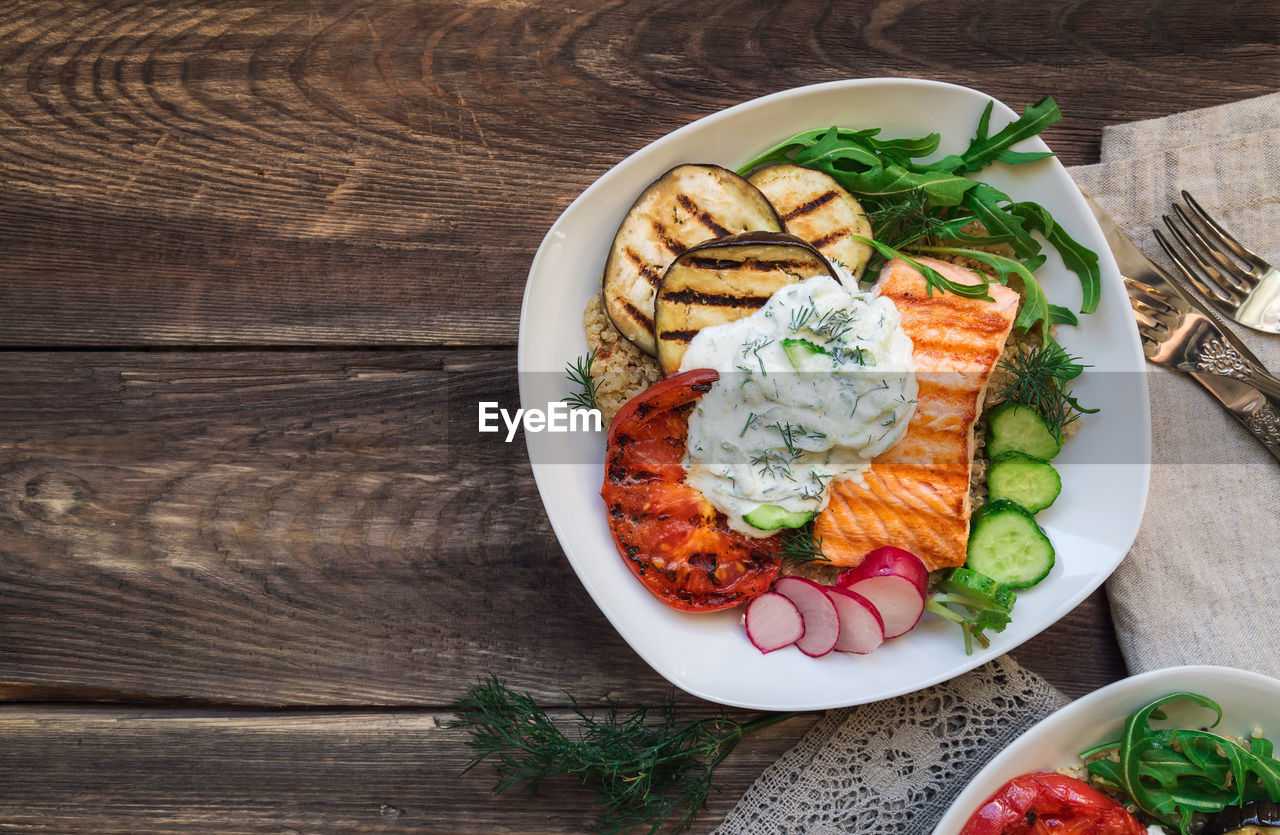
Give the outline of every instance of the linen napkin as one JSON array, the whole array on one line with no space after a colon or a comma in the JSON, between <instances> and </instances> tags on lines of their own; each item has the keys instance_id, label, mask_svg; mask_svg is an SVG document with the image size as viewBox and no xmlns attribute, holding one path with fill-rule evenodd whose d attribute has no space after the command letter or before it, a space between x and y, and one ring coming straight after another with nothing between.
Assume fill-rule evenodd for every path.
<instances>
[{"instance_id":1,"label":"linen napkin","mask_svg":"<svg viewBox=\"0 0 1280 835\"><path fill-rule=\"evenodd\" d=\"M1152 420L1152 472L1146 513L1135 544L1107 586L1120 646L1131 673L1190 663L1220 664L1280 676L1280 632L1274 612L1280 589L1280 465L1190 377L1148 364ZM1248 100L1104 129L1100 163L1071 169L1072 176L1115 218L1154 262L1176 272L1150 232L1184 189L1242 242L1270 262L1280 264L1280 93ZM1280 337L1237 327L1236 332L1272 371L1280 371Z\"/></svg>"},{"instance_id":2,"label":"linen napkin","mask_svg":"<svg viewBox=\"0 0 1280 835\"><path fill-rule=\"evenodd\" d=\"M1148 364L1151 397L1153 463L1147 508L1138 539L1107 585L1120 644L1131 673L1188 663L1214 663L1280 675L1280 632L1270 611L1280 596L1280 518L1280 469L1268 453L1191 379ZM1068 702L1057 690L1006 657L953 680L918 693L874 704L830 711L796 746L762 774L715 831L720 835L779 833L887 835L930 832L953 798L988 760L1029 727ZM1213 216L1271 263L1280 263L1280 93L1255 99L1104 129L1100 164L1072 168L1071 173L1156 262L1170 268L1150 233L1182 189L1188 189ZM1280 371L1280 336L1240 334L1268 367Z\"/></svg>"}]
</instances>

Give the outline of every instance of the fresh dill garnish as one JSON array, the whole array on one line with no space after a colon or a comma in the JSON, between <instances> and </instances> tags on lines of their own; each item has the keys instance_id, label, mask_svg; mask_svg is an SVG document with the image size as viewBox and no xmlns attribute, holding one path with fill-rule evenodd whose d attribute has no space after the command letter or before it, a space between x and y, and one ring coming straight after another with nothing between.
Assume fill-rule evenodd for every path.
<instances>
[{"instance_id":1,"label":"fresh dill garnish","mask_svg":"<svg viewBox=\"0 0 1280 835\"><path fill-rule=\"evenodd\" d=\"M794 333L798 333L803 330L811 319L817 316L816 304L811 296L807 298L807 305L801 308L792 310L790 324L790 330Z\"/></svg>"},{"instance_id":2,"label":"fresh dill garnish","mask_svg":"<svg viewBox=\"0 0 1280 835\"><path fill-rule=\"evenodd\" d=\"M581 357L566 366L565 374L572 385L576 386L578 390L561 400L577 408L598 410L596 399L600 384L592 378L591 373L593 364L598 354L598 349L593 348L585 357Z\"/></svg>"},{"instance_id":3,"label":"fresh dill garnish","mask_svg":"<svg viewBox=\"0 0 1280 835\"><path fill-rule=\"evenodd\" d=\"M1067 389L1068 382L1078 376L1086 366L1069 354L1054 339L1050 338L1046 343L1029 348L1024 347L1011 353L999 364L1010 376L1010 380L1000 392L1002 399L1027 405L1042 417L1058 441L1062 440L1064 429L1083 413L1096 413L1098 409L1083 408Z\"/></svg>"},{"instance_id":4,"label":"fresh dill garnish","mask_svg":"<svg viewBox=\"0 0 1280 835\"><path fill-rule=\"evenodd\" d=\"M924 192L917 188L907 192L897 200L881 202L867 214L872 224L874 238L898 249L914 244L938 242L936 237L946 226L946 222Z\"/></svg>"},{"instance_id":5,"label":"fresh dill garnish","mask_svg":"<svg viewBox=\"0 0 1280 835\"><path fill-rule=\"evenodd\" d=\"M843 358L862 366L867 365L866 358L869 352L865 349L861 347L848 348L846 347L841 349L840 356Z\"/></svg>"},{"instance_id":6,"label":"fresh dill garnish","mask_svg":"<svg viewBox=\"0 0 1280 835\"><path fill-rule=\"evenodd\" d=\"M750 459L751 466L758 468L759 475L763 478L768 476L781 477L794 480L791 463L795 459L773 449L766 449Z\"/></svg>"},{"instance_id":7,"label":"fresh dill garnish","mask_svg":"<svg viewBox=\"0 0 1280 835\"><path fill-rule=\"evenodd\" d=\"M744 344L741 350L741 354L744 358L749 354L754 355L759 367L762 376L768 376L764 361L759 352L764 348L773 343L775 339L768 337L760 337Z\"/></svg>"},{"instance_id":8,"label":"fresh dill garnish","mask_svg":"<svg viewBox=\"0 0 1280 835\"><path fill-rule=\"evenodd\" d=\"M815 334L825 336L832 341L843 341L853 327L853 316L849 311L842 308L835 308L818 317L814 323L808 329Z\"/></svg>"},{"instance_id":9,"label":"fresh dill garnish","mask_svg":"<svg viewBox=\"0 0 1280 835\"><path fill-rule=\"evenodd\" d=\"M740 433L739 438L743 437L760 417L757 413L751 412L748 416Z\"/></svg>"},{"instance_id":10,"label":"fresh dill garnish","mask_svg":"<svg viewBox=\"0 0 1280 835\"><path fill-rule=\"evenodd\" d=\"M830 562L829 557L823 552L821 538L815 535L813 523L809 522L801 527L787 530L781 535L781 549L779 553L779 558L784 561L793 563Z\"/></svg>"},{"instance_id":11,"label":"fresh dill garnish","mask_svg":"<svg viewBox=\"0 0 1280 835\"><path fill-rule=\"evenodd\" d=\"M571 697L573 719L566 733L529 694L513 691L492 675L475 682L464 697L449 706L456 716L444 726L468 731L473 754L466 771L493 756L498 779L493 791L500 794L522 783L533 796L546 778L569 773L595 794L600 810L593 831L603 833L625 832L636 827L677 832L689 827L713 790L712 773L745 734L792 717L795 713L775 713L741 724L723 715L690 722L679 722L671 694L657 708L639 707L624 713L611 701L596 715L587 714Z\"/></svg>"},{"instance_id":12,"label":"fresh dill garnish","mask_svg":"<svg viewBox=\"0 0 1280 835\"><path fill-rule=\"evenodd\" d=\"M803 427L798 428L790 423L775 422L769 426L778 432L786 449L792 460L799 458L802 453L796 446L797 435L804 436Z\"/></svg>"}]
</instances>

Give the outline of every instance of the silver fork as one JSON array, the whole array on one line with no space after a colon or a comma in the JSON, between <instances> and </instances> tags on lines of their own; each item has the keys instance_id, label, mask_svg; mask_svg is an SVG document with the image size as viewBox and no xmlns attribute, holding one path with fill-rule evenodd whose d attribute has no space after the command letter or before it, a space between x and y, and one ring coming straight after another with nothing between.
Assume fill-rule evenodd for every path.
<instances>
[{"instance_id":1,"label":"silver fork","mask_svg":"<svg viewBox=\"0 0 1280 835\"><path fill-rule=\"evenodd\" d=\"M1164 224L1187 252L1184 256L1158 229L1153 231L1160 245L1190 283L1218 309L1231 319L1253 329L1270 333L1280 333L1280 271L1240 243L1205 211L1187 191L1181 193L1187 207L1175 202L1173 208L1176 219L1163 214Z\"/></svg>"}]
</instances>

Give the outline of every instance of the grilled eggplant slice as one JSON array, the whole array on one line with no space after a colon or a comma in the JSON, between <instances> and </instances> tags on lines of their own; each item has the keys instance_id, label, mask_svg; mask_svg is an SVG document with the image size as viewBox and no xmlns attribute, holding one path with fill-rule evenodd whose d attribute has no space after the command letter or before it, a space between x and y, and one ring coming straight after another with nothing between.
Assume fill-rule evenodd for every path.
<instances>
[{"instance_id":1,"label":"grilled eggplant slice","mask_svg":"<svg viewBox=\"0 0 1280 835\"><path fill-rule=\"evenodd\" d=\"M762 191L776 210L786 231L811 243L828 258L842 265L855 276L860 276L872 253L871 247L848 237L852 234L870 238L872 234L871 224L858 200L826 173L792 164L784 163L767 166L752 172L748 179Z\"/></svg>"},{"instance_id":2,"label":"grilled eggplant slice","mask_svg":"<svg viewBox=\"0 0 1280 835\"><path fill-rule=\"evenodd\" d=\"M1203 835L1253 835L1257 833L1280 832L1280 804L1266 800L1248 801L1241 807L1228 807L1207 816L1202 831Z\"/></svg>"},{"instance_id":3,"label":"grilled eggplant slice","mask_svg":"<svg viewBox=\"0 0 1280 835\"><path fill-rule=\"evenodd\" d=\"M832 267L816 248L797 237L783 233L750 232L703 243L689 249L675 259L665 273L657 295L655 310L658 356L664 375L676 373L692 338L700 329L741 319L763 306L775 291L786 285L819 275L827 275L838 279Z\"/></svg>"},{"instance_id":4,"label":"grilled eggplant slice","mask_svg":"<svg viewBox=\"0 0 1280 835\"><path fill-rule=\"evenodd\" d=\"M603 296L606 312L620 333L647 354L656 355L654 327L654 302L659 284L670 262L692 246L711 239L754 230L781 232L783 228L770 202L745 179L719 165L687 164L675 167L647 187L627 213L614 238L603 276Z\"/></svg>"}]
</instances>

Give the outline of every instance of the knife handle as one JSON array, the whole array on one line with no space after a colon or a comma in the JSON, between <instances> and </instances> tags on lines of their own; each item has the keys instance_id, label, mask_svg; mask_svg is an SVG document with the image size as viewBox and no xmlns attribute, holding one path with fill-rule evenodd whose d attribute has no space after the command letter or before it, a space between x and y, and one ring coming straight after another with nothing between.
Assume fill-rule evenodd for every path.
<instances>
[{"instance_id":1,"label":"knife handle","mask_svg":"<svg viewBox=\"0 0 1280 835\"><path fill-rule=\"evenodd\" d=\"M1258 362L1252 361L1219 335L1204 341L1194 359L1194 368L1188 369L1233 378L1245 383L1280 402L1280 380L1273 376Z\"/></svg>"},{"instance_id":2,"label":"knife handle","mask_svg":"<svg viewBox=\"0 0 1280 835\"><path fill-rule=\"evenodd\" d=\"M1249 403L1228 408L1229 410L1264 446L1276 459L1280 461L1280 413L1265 396L1260 396Z\"/></svg>"}]
</instances>

